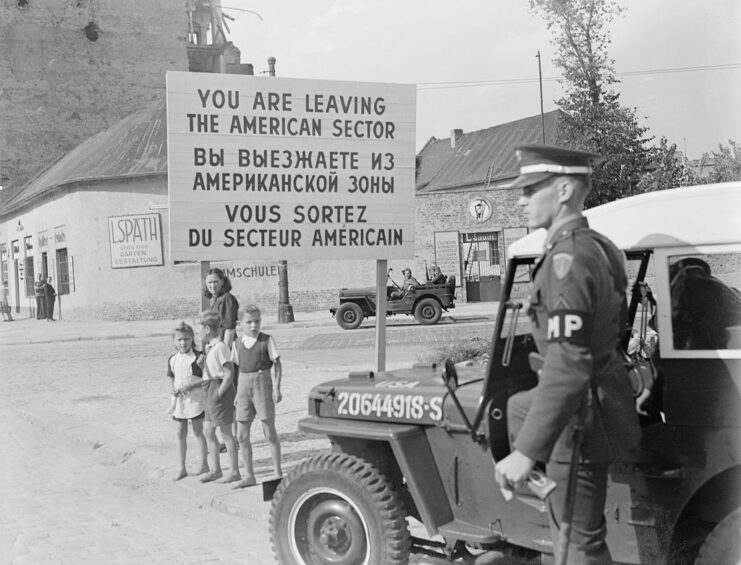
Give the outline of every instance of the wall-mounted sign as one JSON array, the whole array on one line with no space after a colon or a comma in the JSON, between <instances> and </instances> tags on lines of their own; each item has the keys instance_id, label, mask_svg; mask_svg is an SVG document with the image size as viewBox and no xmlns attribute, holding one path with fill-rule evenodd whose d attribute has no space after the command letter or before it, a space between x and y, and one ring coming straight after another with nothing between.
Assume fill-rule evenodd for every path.
<instances>
[{"instance_id":1,"label":"wall-mounted sign","mask_svg":"<svg viewBox=\"0 0 741 565\"><path fill-rule=\"evenodd\" d=\"M435 261L440 268L443 274L448 276L455 275L457 279L457 285L460 286L461 277L460 274L460 247L458 241L458 231L450 231L446 232L434 232L435 256Z\"/></svg>"},{"instance_id":2,"label":"wall-mounted sign","mask_svg":"<svg viewBox=\"0 0 741 565\"><path fill-rule=\"evenodd\" d=\"M218 265L231 280L243 278L254 278L279 277L278 264L258 265L251 265L237 264L229 262Z\"/></svg>"},{"instance_id":3,"label":"wall-mounted sign","mask_svg":"<svg viewBox=\"0 0 741 565\"><path fill-rule=\"evenodd\" d=\"M42 250L44 250L48 249L49 240L49 236L48 236L46 231L43 231L38 234L37 243L38 241L38 248Z\"/></svg>"},{"instance_id":4,"label":"wall-mounted sign","mask_svg":"<svg viewBox=\"0 0 741 565\"><path fill-rule=\"evenodd\" d=\"M476 198L469 203L468 211L472 218L477 222L486 222L492 215L492 208L490 204L486 199L480 198Z\"/></svg>"},{"instance_id":5,"label":"wall-mounted sign","mask_svg":"<svg viewBox=\"0 0 741 565\"><path fill-rule=\"evenodd\" d=\"M460 239L461 243L483 242L487 241L492 242L499 242L499 232L484 232L462 233L460 235Z\"/></svg>"},{"instance_id":6,"label":"wall-mounted sign","mask_svg":"<svg viewBox=\"0 0 741 565\"><path fill-rule=\"evenodd\" d=\"M66 247L66 225L62 225L54 228L54 239L56 247L59 248Z\"/></svg>"},{"instance_id":7,"label":"wall-mounted sign","mask_svg":"<svg viewBox=\"0 0 741 565\"><path fill-rule=\"evenodd\" d=\"M112 268L121 268L159 266L164 264L163 255L163 245L160 216L156 213L109 217L109 238Z\"/></svg>"},{"instance_id":8,"label":"wall-mounted sign","mask_svg":"<svg viewBox=\"0 0 741 565\"><path fill-rule=\"evenodd\" d=\"M209 73L167 72L167 84L170 250L172 261L204 260L231 261L250 259L410 259L414 252L414 205L416 86L408 85L309 80Z\"/></svg>"}]
</instances>

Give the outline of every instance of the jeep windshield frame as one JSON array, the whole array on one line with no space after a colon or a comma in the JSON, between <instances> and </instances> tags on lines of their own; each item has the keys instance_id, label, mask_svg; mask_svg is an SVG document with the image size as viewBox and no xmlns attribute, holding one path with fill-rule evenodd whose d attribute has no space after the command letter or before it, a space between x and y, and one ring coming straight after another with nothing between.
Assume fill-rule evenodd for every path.
<instances>
[{"instance_id":1,"label":"jeep windshield frame","mask_svg":"<svg viewBox=\"0 0 741 565\"><path fill-rule=\"evenodd\" d=\"M516 256L508 261L504 284L497 312L490 353L477 409L472 422L473 431L479 430L495 386L506 372L508 354L511 353L511 341L516 330L518 316L527 312L522 312L523 301L511 299L518 267L531 267L537 262L537 256ZM628 321L622 344L623 349L627 348L630 337L630 328L632 328L640 301L640 294L637 290L638 282L644 282L653 253L652 249L634 250L624 251L628 262L638 262L634 281L629 280L626 292L630 292L630 299L628 305ZM505 324L509 324L512 332L503 339ZM526 335L530 335L529 330Z\"/></svg>"}]
</instances>

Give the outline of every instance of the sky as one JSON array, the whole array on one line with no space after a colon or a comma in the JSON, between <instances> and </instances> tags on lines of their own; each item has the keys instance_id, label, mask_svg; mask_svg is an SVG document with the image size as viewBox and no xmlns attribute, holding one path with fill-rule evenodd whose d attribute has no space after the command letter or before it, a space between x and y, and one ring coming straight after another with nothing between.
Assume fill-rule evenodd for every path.
<instances>
[{"instance_id":1,"label":"sky","mask_svg":"<svg viewBox=\"0 0 741 565\"><path fill-rule=\"evenodd\" d=\"M417 84L417 151L432 137L448 138L452 129L474 131L540 114L537 51L541 53L544 111L556 110L555 102L563 93L559 70L552 62L556 52L544 20L530 12L528 0L222 0L223 11L231 17L229 38L242 51L242 62L254 64L256 75L267 71L267 57L276 57L276 75L290 78ZM693 160L731 140L741 142L741 6L740 0L621 0L626 10L612 22L610 54L620 82L615 87L624 106L635 108L640 126L646 126L657 141L663 135Z\"/></svg>"}]
</instances>

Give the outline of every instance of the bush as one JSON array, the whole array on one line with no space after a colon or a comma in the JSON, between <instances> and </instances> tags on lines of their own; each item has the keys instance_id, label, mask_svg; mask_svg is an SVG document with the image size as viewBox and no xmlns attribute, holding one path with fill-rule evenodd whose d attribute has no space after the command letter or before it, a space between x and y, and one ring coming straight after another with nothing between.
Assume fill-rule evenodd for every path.
<instances>
[{"instance_id":1,"label":"bush","mask_svg":"<svg viewBox=\"0 0 741 565\"><path fill-rule=\"evenodd\" d=\"M439 347L423 353L418 356L420 363L425 364L433 364L442 365L446 359L451 359L454 363L458 363L471 360L475 365L484 365L488 362L491 346L491 341L477 337Z\"/></svg>"}]
</instances>

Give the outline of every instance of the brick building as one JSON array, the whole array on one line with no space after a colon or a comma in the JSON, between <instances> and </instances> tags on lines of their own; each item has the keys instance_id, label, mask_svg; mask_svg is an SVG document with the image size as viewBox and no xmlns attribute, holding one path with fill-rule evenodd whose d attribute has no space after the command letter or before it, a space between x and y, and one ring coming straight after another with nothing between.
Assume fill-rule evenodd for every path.
<instances>
[{"instance_id":1,"label":"brick building","mask_svg":"<svg viewBox=\"0 0 741 565\"><path fill-rule=\"evenodd\" d=\"M559 112L554 110L542 116L535 116L469 133L453 130L449 139L431 139L417 156L416 214L416 258L436 260L445 274L455 274L460 284L464 301L498 301L501 280L506 263L506 249L510 243L528 233L517 201L520 193L507 188L519 173L513 149L515 145L522 143L542 143L544 136L547 144L555 144Z\"/></svg>"}]
</instances>

